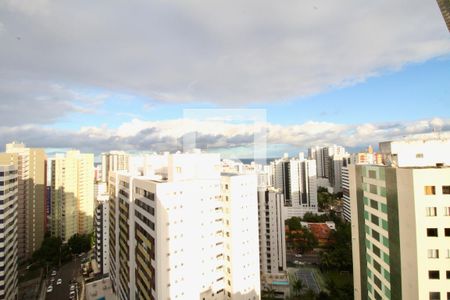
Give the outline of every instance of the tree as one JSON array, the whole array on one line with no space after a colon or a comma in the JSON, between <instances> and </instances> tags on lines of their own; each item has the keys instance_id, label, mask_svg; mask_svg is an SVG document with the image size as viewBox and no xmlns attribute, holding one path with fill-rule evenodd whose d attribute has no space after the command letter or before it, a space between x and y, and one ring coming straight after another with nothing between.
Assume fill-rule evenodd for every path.
<instances>
[{"instance_id":1,"label":"tree","mask_svg":"<svg viewBox=\"0 0 450 300\"><path fill-rule=\"evenodd\" d=\"M296 296L298 296L301 292L305 286L303 282L299 279L297 279L293 284L293 289Z\"/></svg>"},{"instance_id":2,"label":"tree","mask_svg":"<svg viewBox=\"0 0 450 300\"><path fill-rule=\"evenodd\" d=\"M293 231L301 229L301 223L302 219L299 217L293 217L291 218L286 220L286 222L285 222L288 227L289 231Z\"/></svg>"},{"instance_id":3,"label":"tree","mask_svg":"<svg viewBox=\"0 0 450 300\"><path fill-rule=\"evenodd\" d=\"M40 248L34 252L32 256L33 260L39 262L42 266L48 263L55 265L59 264L64 257L64 251L62 251L63 244L61 238L57 237L53 237L46 235L44 239Z\"/></svg>"},{"instance_id":4,"label":"tree","mask_svg":"<svg viewBox=\"0 0 450 300\"><path fill-rule=\"evenodd\" d=\"M263 296L264 299L269 300L274 300L276 299L275 294L276 290L274 289L270 286L266 286L263 290L262 292Z\"/></svg>"},{"instance_id":5,"label":"tree","mask_svg":"<svg viewBox=\"0 0 450 300\"><path fill-rule=\"evenodd\" d=\"M68 241L68 243L70 250L73 254L79 254L83 252L85 252L91 249L91 239L89 235L83 234L74 234Z\"/></svg>"}]
</instances>

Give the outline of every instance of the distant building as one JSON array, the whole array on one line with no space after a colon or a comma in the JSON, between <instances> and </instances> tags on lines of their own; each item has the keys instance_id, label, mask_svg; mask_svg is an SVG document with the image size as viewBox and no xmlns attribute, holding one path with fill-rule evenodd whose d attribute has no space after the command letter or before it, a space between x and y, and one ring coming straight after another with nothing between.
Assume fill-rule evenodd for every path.
<instances>
[{"instance_id":1,"label":"distant building","mask_svg":"<svg viewBox=\"0 0 450 300\"><path fill-rule=\"evenodd\" d=\"M16 166L18 170L18 199L17 203L18 227L18 252L17 254L20 261L30 258L34 251L38 250L42 243L45 234L47 217L46 214L46 156L44 150L39 148L28 148L23 144L14 142L6 145L6 153L0 153L0 164L11 164Z\"/></svg>"},{"instance_id":2,"label":"distant building","mask_svg":"<svg viewBox=\"0 0 450 300\"><path fill-rule=\"evenodd\" d=\"M101 154L101 182L107 182L109 174L109 172L114 171L124 170L128 170L129 166L129 156L126 152L120 151L112 151L106 152Z\"/></svg>"},{"instance_id":3,"label":"distant building","mask_svg":"<svg viewBox=\"0 0 450 300\"><path fill-rule=\"evenodd\" d=\"M87 234L92 232L93 228L94 206L94 154L82 153L76 150L71 150L64 154L57 154L56 157L51 159L51 171L52 175L51 184L52 206L52 217L51 221L52 235L60 237L66 242L73 234Z\"/></svg>"},{"instance_id":4,"label":"distant building","mask_svg":"<svg viewBox=\"0 0 450 300\"><path fill-rule=\"evenodd\" d=\"M17 166L13 165L0 165L0 245L1 249L0 254L0 299L17 299L18 293L18 264L17 249L18 243L17 239L18 223L17 205L18 199L18 175Z\"/></svg>"},{"instance_id":5,"label":"distant building","mask_svg":"<svg viewBox=\"0 0 450 300\"><path fill-rule=\"evenodd\" d=\"M444 140L418 140L414 141L398 141L379 144L385 160L390 166L370 165L349 165L351 207L354 289L355 299L447 299L450 292L448 281L450 270L450 252L449 248L450 228L450 168L447 163L449 157L448 142Z\"/></svg>"},{"instance_id":6,"label":"distant building","mask_svg":"<svg viewBox=\"0 0 450 300\"><path fill-rule=\"evenodd\" d=\"M290 158L286 155L282 158L272 162L271 165L272 182L274 187L280 190L283 194L285 198L285 204L287 207L288 218L295 217L293 216L301 217L308 212L317 213L318 209L317 200L317 188L316 165L316 161L314 160L305 159L302 152L297 158Z\"/></svg>"},{"instance_id":7,"label":"distant building","mask_svg":"<svg viewBox=\"0 0 450 300\"><path fill-rule=\"evenodd\" d=\"M450 0L437 0L437 2L441 11L443 17L449 31L450 31Z\"/></svg>"},{"instance_id":8,"label":"distant building","mask_svg":"<svg viewBox=\"0 0 450 300\"><path fill-rule=\"evenodd\" d=\"M286 257L285 221L287 217L287 210L284 204L284 198L282 193L275 189L270 187L260 187L258 191L259 221L260 268L261 272L261 286L262 290L269 289L274 289L282 299L289 295L289 280L287 272Z\"/></svg>"}]
</instances>

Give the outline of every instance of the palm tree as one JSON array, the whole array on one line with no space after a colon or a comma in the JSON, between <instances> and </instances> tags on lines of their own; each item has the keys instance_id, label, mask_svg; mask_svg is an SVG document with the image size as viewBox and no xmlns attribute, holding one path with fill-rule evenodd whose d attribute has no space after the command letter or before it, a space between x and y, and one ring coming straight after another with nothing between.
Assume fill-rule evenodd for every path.
<instances>
[{"instance_id":1,"label":"palm tree","mask_svg":"<svg viewBox=\"0 0 450 300\"><path fill-rule=\"evenodd\" d=\"M298 296L301 292L302 290L305 286L303 282L299 279L297 279L293 284L293 289L296 296Z\"/></svg>"},{"instance_id":2,"label":"palm tree","mask_svg":"<svg viewBox=\"0 0 450 300\"><path fill-rule=\"evenodd\" d=\"M275 296L275 292L277 291L270 286L266 286L263 291L264 297L264 298L268 300L272 300L276 299Z\"/></svg>"}]
</instances>

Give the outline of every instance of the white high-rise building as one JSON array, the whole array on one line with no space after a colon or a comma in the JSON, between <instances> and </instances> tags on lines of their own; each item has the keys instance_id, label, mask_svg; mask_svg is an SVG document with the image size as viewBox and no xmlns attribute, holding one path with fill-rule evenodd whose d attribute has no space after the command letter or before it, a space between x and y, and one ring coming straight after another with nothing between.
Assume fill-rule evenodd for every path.
<instances>
[{"instance_id":1,"label":"white high-rise building","mask_svg":"<svg viewBox=\"0 0 450 300\"><path fill-rule=\"evenodd\" d=\"M259 218L260 258L261 280L261 289L273 289L285 296L289 296L289 280L287 272L286 257L285 221L287 217L287 210L284 204L284 195L279 191L271 187L258 187Z\"/></svg>"},{"instance_id":2,"label":"white high-rise building","mask_svg":"<svg viewBox=\"0 0 450 300\"><path fill-rule=\"evenodd\" d=\"M446 160L449 154L443 155L449 142L442 141L411 141L406 144L402 142L390 142L390 150L384 147L389 144L381 143L380 147L385 157L390 158L391 166L371 165L350 165L349 170L351 206L353 269L355 299L447 299L450 294L450 170ZM397 143L402 145L400 152L394 148ZM434 158L427 155L434 153Z\"/></svg>"},{"instance_id":3,"label":"white high-rise building","mask_svg":"<svg viewBox=\"0 0 450 300\"><path fill-rule=\"evenodd\" d=\"M0 299L5 299L10 300L17 299L18 293L18 243L17 239L18 223L17 211L18 203L18 177L17 166L13 165L0 165L0 245L1 249L0 254Z\"/></svg>"},{"instance_id":4,"label":"white high-rise building","mask_svg":"<svg viewBox=\"0 0 450 300\"><path fill-rule=\"evenodd\" d=\"M220 158L218 154L195 153L157 155L151 161L157 167L151 172L144 166L147 176L138 176L125 172L113 172L110 176L110 275L116 295L121 299L260 299L260 293L257 194L255 175L220 174Z\"/></svg>"},{"instance_id":5,"label":"white high-rise building","mask_svg":"<svg viewBox=\"0 0 450 300\"><path fill-rule=\"evenodd\" d=\"M308 212L317 213L318 209L317 202L317 187L316 164L315 160L304 159L303 152L296 158L290 158L286 155L282 158L271 163L273 177L272 181L275 188L280 189L284 195L288 213L288 218L296 216L302 216Z\"/></svg>"},{"instance_id":6,"label":"white high-rise building","mask_svg":"<svg viewBox=\"0 0 450 300\"><path fill-rule=\"evenodd\" d=\"M100 183L95 185L95 204L94 227L94 236L95 240L94 253L97 264L99 268L100 273L105 274L109 274L109 196L106 192L106 188L105 183Z\"/></svg>"}]
</instances>

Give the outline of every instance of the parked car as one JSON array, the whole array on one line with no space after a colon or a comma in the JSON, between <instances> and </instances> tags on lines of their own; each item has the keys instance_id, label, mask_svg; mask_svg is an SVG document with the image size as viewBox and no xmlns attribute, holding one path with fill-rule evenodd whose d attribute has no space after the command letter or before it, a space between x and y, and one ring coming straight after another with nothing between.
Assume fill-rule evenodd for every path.
<instances>
[{"instance_id":1,"label":"parked car","mask_svg":"<svg viewBox=\"0 0 450 300\"><path fill-rule=\"evenodd\" d=\"M62 283L62 279L60 278L58 279L56 284L59 285Z\"/></svg>"},{"instance_id":2,"label":"parked car","mask_svg":"<svg viewBox=\"0 0 450 300\"><path fill-rule=\"evenodd\" d=\"M53 291L53 287L51 284L47 289L47 293L49 293Z\"/></svg>"},{"instance_id":3,"label":"parked car","mask_svg":"<svg viewBox=\"0 0 450 300\"><path fill-rule=\"evenodd\" d=\"M297 258L301 258L303 256L300 254L295 254L296 259Z\"/></svg>"},{"instance_id":4,"label":"parked car","mask_svg":"<svg viewBox=\"0 0 450 300\"><path fill-rule=\"evenodd\" d=\"M57 273L56 270L53 270L51 274L51 276L56 276Z\"/></svg>"}]
</instances>

